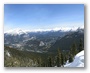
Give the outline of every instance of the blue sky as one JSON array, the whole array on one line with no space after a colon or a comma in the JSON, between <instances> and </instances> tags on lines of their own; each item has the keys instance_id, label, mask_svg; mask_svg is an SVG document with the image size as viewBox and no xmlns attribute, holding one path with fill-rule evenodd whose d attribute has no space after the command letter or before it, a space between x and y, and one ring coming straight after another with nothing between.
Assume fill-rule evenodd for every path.
<instances>
[{"instance_id":1,"label":"blue sky","mask_svg":"<svg viewBox=\"0 0 90 73\"><path fill-rule=\"evenodd\" d=\"M4 30L6 31L12 29L19 28L28 30L41 29L50 29L60 27L80 27L84 25L84 5L82 4L5 4L4 7Z\"/></svg>"}]
</instances>

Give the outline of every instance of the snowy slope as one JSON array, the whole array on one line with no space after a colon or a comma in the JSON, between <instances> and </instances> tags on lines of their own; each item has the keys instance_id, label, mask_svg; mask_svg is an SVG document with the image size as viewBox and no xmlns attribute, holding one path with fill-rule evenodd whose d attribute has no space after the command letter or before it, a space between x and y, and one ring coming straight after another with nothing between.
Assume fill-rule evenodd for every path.
<instances>
[{"instance_id":1,"label":"snowy slope","mask_svg":"<svg viewBox=\"0 0 90 73\"><path fill-rule=\"evenodd\" d=\"M82 51L76 55L74 61L71 63L64 65L64 67L84 67L84 50Z\"/></svg>"}]
</instances>

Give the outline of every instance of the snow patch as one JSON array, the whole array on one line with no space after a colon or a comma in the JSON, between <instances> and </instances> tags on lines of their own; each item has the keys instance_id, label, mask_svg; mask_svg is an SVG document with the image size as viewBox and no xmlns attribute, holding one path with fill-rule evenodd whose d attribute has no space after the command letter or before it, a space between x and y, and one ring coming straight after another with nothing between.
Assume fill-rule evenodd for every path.
<instances>
[{"instance_id":1,"label":"snow patch","mask_svg":"<svg viewBox=\"0 0 90 73\"><path fill-rule=\"evenodd\" d=\"M7 51L6 50L6 55L9 57L11 57L10 53Z\"/></svg>"},{"instance_id":2,"label":"snow patch","mask_svg":"<svg viewBox=\"0 0 90 73\"><path fill-rule=\"evenodd\" d=\"M82 51L76 55L74 61L71 63L67 63L69 64L64 65L64 67L84 67L84 50Z\"/></svg>"},{"instance_id":3,"label":"snow patch","mask_svg":"<svg viewBox=\"0 0 90 73\"><path fill-rule=\"evenodd\" d=\"M39 47L40 46L44 46L45 45L43 41L40 41Z\"/></svg>"}]
</instances>

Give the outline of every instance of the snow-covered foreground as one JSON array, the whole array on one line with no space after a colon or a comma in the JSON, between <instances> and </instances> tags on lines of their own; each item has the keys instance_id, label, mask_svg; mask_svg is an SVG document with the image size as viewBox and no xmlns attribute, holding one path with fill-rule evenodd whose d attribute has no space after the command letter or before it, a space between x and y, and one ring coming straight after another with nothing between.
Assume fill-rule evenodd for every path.
<instances>
[{"instance_id":1,"label":"snow-covered foreground","mask_svg":"<svg viewBox=\"0 0 90 73\"><path fill-rule=\"evenodd\" d=\"M76 55L74 61L71 63L67 63L69 64L64 65L64 67L84 67L84 50L82 51Z\"/></svg>"}]
</instances>

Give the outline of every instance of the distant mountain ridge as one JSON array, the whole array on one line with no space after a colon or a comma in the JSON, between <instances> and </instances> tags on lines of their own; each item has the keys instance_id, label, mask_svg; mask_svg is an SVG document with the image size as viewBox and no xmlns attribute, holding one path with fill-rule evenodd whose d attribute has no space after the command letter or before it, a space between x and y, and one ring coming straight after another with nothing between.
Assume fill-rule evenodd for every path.
<instances>
[{"instance_id":1,"label":"distant mountain ridge","mask_svg":"<svg viewBox=\"0 0 90 73\"><path fill-rule=\"evenodd\" d=\"M71 30L65 31L60 30L54 31L55 30L46 31L42 31L32 32L19 29L5 32L4 35L4 45L6 45L10 47L20 49L18 50L23 50L36 52L40 52L53 51L57 51L57 48L61 48L61 49L65 50L65 48L68 50L70 45L72 44L75 39L76 37L75 37L77 33L77 38L78 42L80 38L84 38L84 29L79 28L75 30L74 31L70 29ZM64 47L65 43L67 45L66 41L67 43L68 41L69 46L68 44L68 47ZM69 37L71 36L72 38ZM61 41L61 45L60 43Z\"/></svg>"},{"instance_id":2,"label":"distant mountain ridge","mask_svg":"<svg viewBox=\"0 0 90 73\"><path fill-rule=\"evenodd\" d=\"M78 28L83 29L83 27L75 27L71 28L67 27L62 27L60 28L48 29L42 29L30 30L23 30L19 28L14 29L4 32L4 34L19 35L24 34L26 34L32 32L36 33L35 32L37 33L38 32L44 33L42 32L55 32L60 31L64 32L69 31L76 31Z\"/></svg>"}]
</instances>

